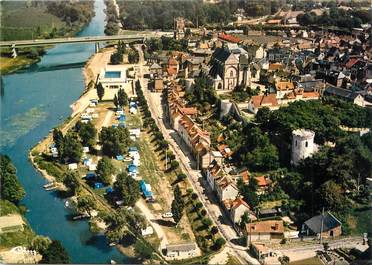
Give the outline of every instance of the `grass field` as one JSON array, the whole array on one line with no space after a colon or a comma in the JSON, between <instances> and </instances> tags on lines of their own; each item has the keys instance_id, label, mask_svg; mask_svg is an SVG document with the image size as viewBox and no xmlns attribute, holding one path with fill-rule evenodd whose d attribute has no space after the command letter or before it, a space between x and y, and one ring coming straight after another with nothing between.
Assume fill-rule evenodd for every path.
<instances>
[{"instance_id":1,"label":"grass field","mask_svg":"<svg viewBox=\"0 0 372 265\"><path fill-rule=\"evenodd\" d=\"M0 234L0 250L9 248L21 245L25 246L29 245L32 240L35 236L35 234L28 225L26 225L23 231L11 232ZM13 204L5 200L0 200L0 216L6 215L9 214L20 214L19 209Z\"/></svg>"},{"instance_id":2,"label":"grass field","mask_svg":"<svg viewBox=\"0 0 372 265\"><path fill-rule=\"evenodd\" d=\"M35 59L31 59L24 56L18 56L17 58L1 57L0 58L0 73L4 75L5 74L12 72L25 66L36 62L39 60Z\"/></svg>"},{"instance_id":3,"label":"grass field","mask_svg":"<svg viewBox=\"0 0 372 265\"><path fill-rule=\"evenodd\" d=\"M10 3L8 1L1 4L1 18L0 23L1 27L0 36L1 40L31 39L36 36L40 34L48 34L54 28L58 29L64 27L65 23L63 22L57 17L46 12L45 13L45 8L42 4L40 7L26 7L26 1L15 1Z\"/></svg>"}]
</instances>

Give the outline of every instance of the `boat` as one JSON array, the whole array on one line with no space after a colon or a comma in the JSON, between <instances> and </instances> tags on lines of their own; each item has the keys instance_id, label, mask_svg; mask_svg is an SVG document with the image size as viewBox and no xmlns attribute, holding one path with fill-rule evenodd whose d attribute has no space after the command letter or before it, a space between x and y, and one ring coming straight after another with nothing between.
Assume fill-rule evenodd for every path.
<instances>
[{"instance_id":1,"label":"boat","mask_svg":"<svg viewBox=\"0 0 372 265\"><path fill-rule=\"evenodd\" d=\"M55 182L50 182L44 185L42 186L45 188L49 188L55 185Z\"/></svg>"},{"instance_id":2,"label":"boat","mask_svg":"<svg viewBox=\"0 0 372 265\"><path fill-rule=\"evenodd\" d=\"M117 264L116 261L112 260L110 260L110 263L113 264Z\"/></svg>"}]
</instances>

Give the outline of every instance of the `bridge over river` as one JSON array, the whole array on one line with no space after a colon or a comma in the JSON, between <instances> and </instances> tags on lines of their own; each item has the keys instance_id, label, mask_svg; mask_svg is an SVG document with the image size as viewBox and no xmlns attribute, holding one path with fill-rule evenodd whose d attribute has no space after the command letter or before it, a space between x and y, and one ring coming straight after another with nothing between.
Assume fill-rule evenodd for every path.
<instances>
[{"instance_id":1,"label":"bridge over river","mask_svg":"<svg viewBox=\"0 0 372 265\"><path fill-rule=\"evenodd\" d=\"M151 32L153 33L148 33L128 35L99 36L70 37L60 38L44 39L24 40L4 41L0 41L0 48L12 48L13 53L13 57L17 57L16 48L26 47L41 46L60 44L88 43L95 43L96 51L100 50L99 49L99 43L101 42L116 41L120 40L128 43L140 41L141 42L148 38L158 38L162 36L173 36L173 32Z\"/></svg>"}]
</instances>

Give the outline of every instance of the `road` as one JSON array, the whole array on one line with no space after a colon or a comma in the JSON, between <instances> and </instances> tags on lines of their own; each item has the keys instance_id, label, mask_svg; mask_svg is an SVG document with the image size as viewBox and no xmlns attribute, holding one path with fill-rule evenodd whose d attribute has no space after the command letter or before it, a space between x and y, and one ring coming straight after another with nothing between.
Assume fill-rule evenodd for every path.
<instances>
[{"instance_id":1,"label":"road","mask_svg":"<svg viewBox=\"0 0 372 265\"><path fill-rule=\"evenodd\" d=\"M171 32L154 32L150 33L144 33L129 35L124 35L102 36L97 36L75 37L60 38L48 39L21 40L9 41L0 41L0 48L9 47L7 48L21 47L42 46L49 45L65 43L77 43L102 42L119 40L126 41L143 41L144 39L153 37L170 36L174 34Z\"/></svg>"},{"instance_id":2,"label":"road","mask_svg":"<svg viewBox=\"0 0 372 265\"><path fill-rule=\"evenodd\" d=\"M212 205L209 199L206 195L203 186L199 183L200 171L191 169L190 164L192 161L180 150L180 147L176 141L172 138L171 133L175 134L174 130L168 130L165 125L163 119L162 120L163 115L160 101L155 101L147 87L148 80L144 78L144 64L143 53L140 47L137 45L137 49L140 55L140 60L137 70L137 76L143 90L144 95L147 100L151 112L157 125L163 134L164 138L168 141L170 148L173 152L180 163L180 167L187 176L195 191L198 195L208 214L219 229L223 238L226 240L226 247L232 250L232 253L239 259L242 264L259 264L257 260L248 255L246 248L232 243L231 240L236 239L237 237L236 233L230 225L226 224L222 224L220 218L224 218L224 214L219 207Z\"/></svg>"}]
</instances>

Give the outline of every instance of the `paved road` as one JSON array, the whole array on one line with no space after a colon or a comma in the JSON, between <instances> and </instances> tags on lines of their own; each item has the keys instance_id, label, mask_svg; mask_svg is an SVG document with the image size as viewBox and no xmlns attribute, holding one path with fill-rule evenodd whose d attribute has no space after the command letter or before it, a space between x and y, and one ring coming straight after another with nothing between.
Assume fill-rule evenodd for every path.
<instances>
[{"instance_id":1,"label":"paved road","mask_svg":"<svg viewBox=\"0 0 372 265\"><path fill-rule=\"evenodd\" d=\"M223 237L226 241L226 247L231 249L236 257L244 264L259 264L257 260L249 256L245 248L234 244L230 241L237 238L235 231L230 227L232 226L222 224L220 220L224 215L220 209L211 204L205 193L204 189L199 182L200 175L200 171L194 170L190 167L190 160L180 149L180 147L176 141L172 138L171 133L175 134L174 130L168 130L164 124L161 103L158 99L156 102L147 87L148 80L143 77L144 73L144 62L142 50L137 46L140 56L140 62L137 70L138 74L137 76L142 86L144 95L149 105L150 110L154 117L156 123L163 134L164 138L168 141L171 149L180 163L180 166L187 176L194 189L198 195L208 214L212 219L214 223L219 229Z\"/></svg>"}]
</instances>

